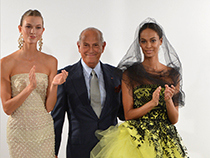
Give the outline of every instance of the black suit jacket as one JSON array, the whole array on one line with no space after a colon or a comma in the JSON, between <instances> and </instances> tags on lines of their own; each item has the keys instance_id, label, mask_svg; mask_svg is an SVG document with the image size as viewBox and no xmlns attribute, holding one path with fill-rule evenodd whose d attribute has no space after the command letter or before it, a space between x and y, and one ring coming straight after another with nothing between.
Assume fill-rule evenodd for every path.
<instances>
[{"instance_id":1,"label":"black suit jacket","mask_svg":"<svg viewBox=\"0 0 210 158\"><path fill-rule=\"evenodd\" d=\"M58 151L60 146L61 140L62 129L65 117L65 113L67 113L69 125L68 139L67 148L67 158L89 158L90 152L95 145L98 141L95 135L95 130L106 130L109 126L117 124L117 115L123 121L124 117L122 104L121 97L121 92L119 88L121 84L121 77L115 73L116 68L107 64L101 64L101 66L103 73L106 93L106 97L104 105L99 119L92 108L88 96L85 80L83 74L83 69L80 61L73 65L63 68L69 73L65 83L59 86L58 87L57 98L57 102L51 114L54 120L55 136L55 147L56 155L58 155ZM57 72L60 73L61 69Z\"/></svg>"}]
</instances>

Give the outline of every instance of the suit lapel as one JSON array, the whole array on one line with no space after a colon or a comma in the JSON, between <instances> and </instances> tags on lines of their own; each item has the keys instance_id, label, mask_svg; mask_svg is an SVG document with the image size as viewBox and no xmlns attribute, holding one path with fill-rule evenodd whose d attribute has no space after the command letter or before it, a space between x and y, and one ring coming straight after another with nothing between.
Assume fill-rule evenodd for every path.
<instances>
[{"instance_id":1,"label":"suit lapel","mask_svg":"<svg viewBox=\"0 0 210 158\"><path fill-rule=\"evenodd\" d=\"M111 106L111 102L113 101L111 101L113 94L111 94L115 91L111 89L113 89L113 78L110 71L106 66L106 65L101 64L102 69L103 73L105 87L106 93L106 97L103 108L101 113L101 117L102 119L105 115L106 117L107 112L108 114L112 108L108 108Z\"/></svg>"},{"instance_id":2,"label":"suit lapel","mask_svg":"<svg viewBox=\"0 0 210 158\"><path fill-rule=\"evenodd\" d=\"M82 103L82 104L87 110L88 111L90 112L93 117L95 114L90 104L90 101L88 97L87 89L83 73L83 69L80 60L76 65L75 69L73 70L74 72L71 76L71 80L73 84L75 91L77 94L79 98Z\"/></svg>"}]
</instances>

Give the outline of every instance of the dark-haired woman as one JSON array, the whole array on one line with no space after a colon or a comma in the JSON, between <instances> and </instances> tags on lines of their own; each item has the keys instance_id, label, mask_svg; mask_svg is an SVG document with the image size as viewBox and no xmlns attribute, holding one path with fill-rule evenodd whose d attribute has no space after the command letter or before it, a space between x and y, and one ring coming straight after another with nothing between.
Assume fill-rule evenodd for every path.
<instances>
[{"instance_id":1,"label":"dark-haired woman","mask_svg":"<svg viewBox=\"0 0 210 158\"><path fill-rule=\"evenodd\" d=\"M57 75L57 59L50 55L41 52L42 44L42 36L44 29L43 19L41 13L36 10L28 10L23 15L21 19L20 24L18 27L20 33L19 44L19 50L1 59L1 97L3 108L6 114L9 115L7 126L7 140L11 158L26 158L30 157L35 158L43 158L41 157L51 158L55 158L54 145L54 133L53 120L49 112L53 109L56 102L57 86L65 82L68 73L65 71ZM37 44L39 44L39 50L37 50Z\"/></svg>"},{"instance_id":2,"label":"dark-haired woman","mask_svg":"<svg viewBox=\"0 0 210 158\"><path fill-rule=\"evenodd\" d=\"M124 57L117 67L123 70L122 87L122 94L125 117L126 121L118 126L112 127L105 131L98 132L97 135L100 141L91 152L91 158L97 158L101 157L108 158L179 158L188 157L187 154L186 149L183 145L180 137L174 125L178 120L178 107L184 105L184 94L182 90L182 83L181 64L175 51L168 41L160 26L152 19L149 18L142 22L137 29L135 40ZM161 54L166 58L161 59Z\"/></svg>"}]
</instances>

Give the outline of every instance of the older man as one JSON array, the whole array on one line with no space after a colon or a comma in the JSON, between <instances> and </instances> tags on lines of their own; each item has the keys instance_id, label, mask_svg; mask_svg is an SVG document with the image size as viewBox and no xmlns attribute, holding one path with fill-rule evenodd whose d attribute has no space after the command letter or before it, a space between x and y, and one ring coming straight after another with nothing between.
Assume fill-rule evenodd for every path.
<instances>
[{"instance_id":1,"label":"older man","mask_svg":"<svg viewBox=\"0 0 210 158\"><path fill-rule=\"evenodd\" d=\"M115 75L116 68L107 64L103 64L100 60L101 55L104 51L106 43L103 39L103 36L101 31L95 28L87 28L81 32L79 39L77 43L78 49L81 55L80 61L64 68L69 74L64 84L58 87L57 102L54 109L51 114L53 115L55 130L55 136L56 144L55 142L56 155L58 155L58 151L60 146L63 123L64 123L65 113L67 113L69 124L69 130L67 148L67 158L90 158L90 152L98 141L95 135L95 130L106 130L109 126L117 124L117 117L124 119L122 102L121 101L121 95L120 91L121 79L119 75Z\"/></svg>"}]
</instances>

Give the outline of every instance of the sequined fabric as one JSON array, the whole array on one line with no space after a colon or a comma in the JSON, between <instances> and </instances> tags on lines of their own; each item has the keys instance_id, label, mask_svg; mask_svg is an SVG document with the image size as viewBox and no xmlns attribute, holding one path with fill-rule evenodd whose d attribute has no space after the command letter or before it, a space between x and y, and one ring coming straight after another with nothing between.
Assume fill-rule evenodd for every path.
<instances>
[{"instance_id":1,"label":"sequined fabric","mask_svg":"<svg viewBox=\"0 0 210 158\"><path fill-rule=\"evenodd\" d=\"M54 138L54 133L53 120L50 114L46 111L45 106L45 102L48 83L48 75L41 73L36 73L37 86L20 107L17 109L9 116L7 126L7 140L9 148L11 158L55 158L54 145L55 145ZM29 78L27 73L22 74L18 74L11 77L12 98L20 93L29 83Z\"/></svg>"}]
</instances>

